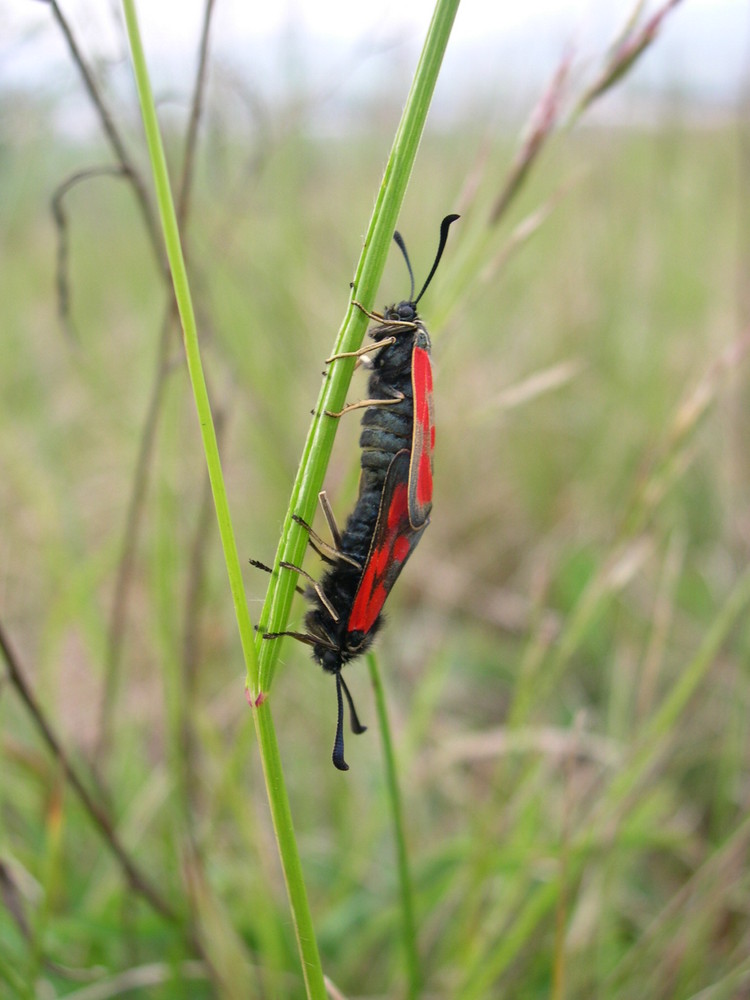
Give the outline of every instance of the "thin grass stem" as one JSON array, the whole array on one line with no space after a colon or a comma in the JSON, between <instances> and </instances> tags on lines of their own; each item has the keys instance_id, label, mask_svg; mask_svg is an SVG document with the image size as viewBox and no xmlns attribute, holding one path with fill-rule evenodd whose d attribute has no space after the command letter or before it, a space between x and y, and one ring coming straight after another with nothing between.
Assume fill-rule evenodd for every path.
<instances>
[{"instance_id":1,"label":"thin grass stem","mask_svg":"<svg viewBox=\"0 0 750 1000\"><path fill-rule=\"evenodd\" d=\"M250 692L257 690L257 664L251 624L246 604L239 560L222 472L217 441L200 354L196 323L163 146L160 133L133 0L122 0L144 124L176 299L182 322L187 363L197 411L222 544L245 660ZM322 970L302 873L270 710L267 703L258 705L254 716L269 801L282 865L287 885L307 994L313 1000L325 1000L325 991Z\"/></svg>"},{"instance_id":2,"label":"thin grass stem","mask_svg":"<svg viewBox=\"0 0 750 1000\"><path fill-rule=\"evenodd\" d=\"M257 668L252 627L246 605L240 564L221 467L216 433L199 348L196 321L163 147L137 21L133 0L122 0L131 48L134 68L161 218L177 304L182 324L187 364L195 401L229 579L251 690L257 687Z\"/></svg>"},{"instance_id":3,"label":"thin grass stem","mask_svg":"<svg viewBox=\"0 0 750 1000\"><path fill-rule=\"evenodd\" d=\"M368 310L372 309L401 206L413 167L435 85L460 0L438 0L379 190L352 285L348 308L330 355L354 352L361 346L367 323L366 315L353 304L356 299ZM282 632L286 626L297 581L295 572L277 572L281 561L301 565L308 539L307 532L292 518L295 514L311 524L333 446L338 421L326 415L326 411L340 412L344 405L355 362L355 358L345 358L332 364L319 396L293 488L274 564L277 570L271 581L260 619L264 631ZM278 641L264 642L258 637L261 690L268 691L281 645Z\"/></svg>"},{"instance_id":4,"label":"thin grass stem","mask_svg":"<svg viewBox=\"0 0 750 1000\"><path fill-rule=\"evenodd\" d=\"M382 745L386 780L386 787L391 814L398 869L404 953L406 969L407 987L406 995L409 1000L414 1000L420 995L423 980L418 951L413 885L409 863L401 795L398 779L398 773L384 691L376 656L370 652L367 657L368 669L373 689Z\"/></svg>"}]
</instances>

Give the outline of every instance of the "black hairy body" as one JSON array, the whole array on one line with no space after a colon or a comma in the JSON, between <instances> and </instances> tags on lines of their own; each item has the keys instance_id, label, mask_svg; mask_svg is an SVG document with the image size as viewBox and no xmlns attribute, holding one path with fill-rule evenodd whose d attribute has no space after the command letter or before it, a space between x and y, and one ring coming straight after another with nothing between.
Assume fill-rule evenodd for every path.
<instances>
[{"instance_id":1,"label":"black hairy body","mask_svg":"<svg viewBox=\"0 0 750 1000\"><path fill-rule=\"evenodd\" d=\"M349 516L341 540L341 553L357 562L359 568L344 560L334 561L319 583L319 587L339 617L335 620L313 587L305 593L312 605L304 620L310 635L324 640L313 646L313 657L327 672L338 673L342 665L364 653L371 645L382 624L382 613L367 633L349 630L348 621L371 546L380 508L385 478L393 457L400 451L411 447L414 409L411 369L412 353L416 339L429 350L429 336L419 320L413 302L403 302L387 309L384 317L387 322L374 328L369 335L378 343L393 338L394 343L385 343L374 358L368 385L368 398L390 402L366 407L360 436L361 470L359 493L355 508Z\"/></svg>"},{"instance_id":2,"label":"black hairy body","mask_svg":"<svg viewBox=\"0 0 750 1000\"><path fill-rule=\"evenodd\" d=\"M459 216L450 214L441 223L438 250L430 273L416 298L412 268L401 235L394 232L394 239L404 255L411 281L410 299L388 308L383 316L365 312L379 323L369 332L375 346L331 357L329 362L345 358L369 356L373 352L367 399L330 416L337 417L354 408L365 406L360 438L361 468L358 499L340 537L326 503L324 507L334 536L335 549L320 540L300 518L296 520L310 530L312 543L329 567L319 583L306 588L305 595L311 605L305 617L306 632L285 631L263 633L268 640L288 635L313 647L313 658L336 679L337 720L332 759L336 769L349 770L344 758L343 699L348 701L352 732L364 732L341 671L343 665L367 651L383 623L382 606L400 572L429 521L432 491L432 446L434 435L429 357L430 339L417 314L417 304L429 285L443 253L449 227ZM413 368L417 351L419 347L420 369L419 427L415 427ZM281 567L307 575L298 567L282 561ZM403 503L408 489L408 516ZM430 464L425 473L420 463ZM419 514L415 524L412 509Z\"/></svg>"},{"instance_id":3,"label":"black hairy body","mask_svg":"<svg viewBox=\"0 0 750 1000\"><path fill-rule=\"evenodd\" d=\"M408 301L386 309L385 315L388 325L381 325L372 330L370 336L377 342L393 337L396 342L385 345L374 359L368 386L369 399L397 399L393 404L368 407L362 419L362 431L360 439L362 475L364 481L381 491L390 462L394 455L403 448L411 449L414 408L411 365L413 349L417 342L429 352L430 348L429 335L419 320L414 305ZM405 323L403 327L390 325L399 322Z\"/></svg>"}]
</instances>

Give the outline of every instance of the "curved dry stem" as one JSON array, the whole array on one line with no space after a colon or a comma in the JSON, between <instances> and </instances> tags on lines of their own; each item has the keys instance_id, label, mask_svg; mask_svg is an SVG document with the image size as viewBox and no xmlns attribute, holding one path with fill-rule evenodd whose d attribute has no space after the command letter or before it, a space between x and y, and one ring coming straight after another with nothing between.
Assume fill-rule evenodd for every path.
<instances>
[{"instance_id":1,"label":"curved dry stem","mask_svg":"<svg viewBox=\"0 0 750 1000\"><path fill-rule=\"evenodd\" d=\"M120 840L110 816L100 804L95 801L73 763L25 677L25 672L4 628L0 622L0 645L8 670L11 683L26 707L37 730L64 772L85 810L100 833L105 843L117 861L131 887L148 902L153 909L171 923L181 923L181 917L147 876L143 873Z\"/></svg>"},{"instance_id":2,"label":"curved dry stem","mask_svg":"<svg viewBox=\"0 0 750 1000\"><path fill-rule=\"evenodd\" d=\"M63 327L71 341L79 341L71 316L70 301L68 219L63 203L65 197L71 189L81 182L101 176L130 177L124 166L104 165L99 167L94 167L76 172L58 186L51 199L51 209L57 234L56 273L56 282L59 318Z\"/></svg>"},{"instance_id":3,"label":"curved dry stem","mask_svg":"<svg viewBox=\"0 0 750 1000\"><path fill-rule=\"evenodd\" d=\"M143 179L129 155L123 139L107 106L101 89L74 36L71 28L56 0L50 0L50 7L64 37L72 58L82 77L85 88L97 112L104 131L115 155L123 170L130 178L141 214L160 270L164 271L165 255L157 220Z\"/></svg>"}]
</instances>

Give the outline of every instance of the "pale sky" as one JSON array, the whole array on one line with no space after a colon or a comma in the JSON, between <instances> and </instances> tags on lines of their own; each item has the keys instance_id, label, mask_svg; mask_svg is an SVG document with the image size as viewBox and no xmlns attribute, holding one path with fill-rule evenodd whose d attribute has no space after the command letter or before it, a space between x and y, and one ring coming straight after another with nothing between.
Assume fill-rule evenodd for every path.
<instances>
[{"instance_id":1,"label":"pale sky","mask_svg":"<svg viewBox=\"0 0 750 1000\"><path fill-rule=\"evenodd\" d=\"M278 0L217 0L212 35L214 58L228 58L239 68L270 55L263 72L273 72L272 54L279 37L293 35L321 66L328 57L333 66L348 52L355 54L367 45L373 50L400 42L410 51L418 52L433 8L432 0ZM522 70L526 64L545 76L566 44L573 44L578 53L599 55L635 7L635 0L462 0L446 59L481 74L510 57ZM650 62L667 61L674 71L717 85L725 75L729 89L750 62L750 4L745 0L684 0L670 16ZM46 3L20 0L0 11L0 87L20 77L34 77L67 58ZM137 6L144 42L152 66L191 60L196 52L204 0L139 0ZM60 0L89 56L117 59L125 55L123 37L116 25L120 10L119 0ZM662 0L651 0L644 5L647 12L659 8Z\"/></svg>"},{"instance_id":2,"label":"pale sky","mask_svg":"<svg viewBox=\"0 0 750 1000\"><path fill-rule=\"evenodd\" d=\"M215 13L217 34L242 38L266 38L277 33L293 22L310 34L352 42L386 25L392 30L413 31L423 34L434 5L432 0L372 0L364 4L349 0L276 0L257 4L249 0L218 0ZM521 29L546 20L573 28L584 23L615 24L622 20L633 7L632 0L463 0L454 29L455 38L464 40ZM136 6L144 37L171 46L189 45L195 38L203 7L203 0L141 0ZM114 12L120 8L116 0L63 0L61 7L77 24L106 42ZM10 29L47 22L49 16L42 3L26 0L0 16L7 39ZM706 0L692 0L693 4L706 5Z\"/></svg>"}]
</instances>

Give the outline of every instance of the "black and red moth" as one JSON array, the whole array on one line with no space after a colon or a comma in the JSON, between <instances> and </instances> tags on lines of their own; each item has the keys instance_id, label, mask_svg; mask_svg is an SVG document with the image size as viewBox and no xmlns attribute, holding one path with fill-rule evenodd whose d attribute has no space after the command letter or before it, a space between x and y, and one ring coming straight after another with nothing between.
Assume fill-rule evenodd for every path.
<instances>
[{"instance_id":1,"label":"black and red moth","mask_svg":"<svg viewBox=\"0 0 750 1000\"><path fill-rule=\"evenodd\" d=\"M430 337L417 312L417 304L431 282L445 248L449 227L459 216L450 214L441 223L439 246L432 268L419 294L414 298L414 277L404 243L398 231L393 236L405 258L411 281L410 298L386 309L384 314L367 313L379 324L369 332L375 343L351 354L337 355L327 361L377 352L371 363L367 400L346 407L337 417L355 408L366 407L360 439L361 469L358 499L341 535L332 524L335 547L324 546L313 534L313 544L329 567L321 581L304 592L311 605L305 617L306 632L264 633L267 639L288 635L313 646L313 658L336 677L337 722L332 761L339 770L349 770L344 758L342 692L349 706L352 732L364 732L341 672L343 666L369 649L382 623L382 609L392 587L427 526L432 504L435 431ZM298 572L298 567L281 564Z\"/></svg>"}]
</instances>

